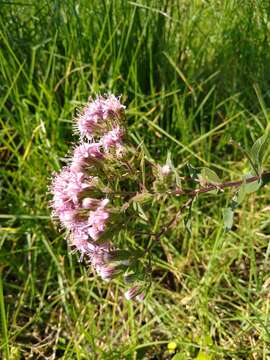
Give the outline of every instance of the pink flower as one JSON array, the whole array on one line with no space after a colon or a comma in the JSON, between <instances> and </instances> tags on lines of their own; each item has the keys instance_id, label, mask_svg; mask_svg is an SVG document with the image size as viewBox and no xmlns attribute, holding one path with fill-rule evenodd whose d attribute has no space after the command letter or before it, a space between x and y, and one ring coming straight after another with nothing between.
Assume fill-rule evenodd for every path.
<instances>
[{"instance_id":1,"label":"pink flower","mask_svg":"<svg viewBox=\"0 0 270 360\"><path fill-rule=\"evenodd\" d=\"M125 106L120 103L119 98L111 94L105 99L104 100L104 114L105 118L120 118L122 115L125 108Z\"/></svg>"},{"instance_id":2,"label":"pink flower","mask_svg":"<svg viewBox=\"0 0 270 360\"><path fill-rule=\"evenodd\" d=\"M79 172L83 171L83 168L86 167L91 164L97 165L97 162L102 159L103 159L104 155L101 153L100 148L100 144L98 143L82 143L82 144L78 146L74 149L71 166L71 171L75 172Z\"/></svg>"},{"instance_id":3,"label":"pink flower","mask_svg":"<svg viewBox=\"0 0 270 360\"><path fill-rule=\"evenodd\" d=\"M104 229L105 222L109 217L109 212L106 210L102 208L99 208L95 211L90 213L88 220L89 225L90 225L96 228L101 231L105 230Z\"/></svg>"},{"instance_id":4,"label":"pink flower","mask_svg":"<svg viewBox=\"0 0 270 360\"><path fill-rule=\"evenodd\" d=\"M59 217L59 218L61 222L68 230L72 230L76 229L81 228L85 225L86 221L81 217L79 215L78 210L72 209L74 210L67 210L60 212Z\"/></svg>"},{"instance_id":5,"label":"pink flower","mask_svg":"<svg viewBox=\"0 0 270 360\"><path fill-rule=\"evenodd\" d=\"M77 125L81 135L81 143L76 146L73 151L70 166L62 169L53 179L51 189L53 197L52 202L53 214L59 218L62 226L68 230L71 245L84 256L89 259L92 265L104 280L113 278L129 265L129 259L125 257L125 254L115 250L109 241L103 241L101 237L107 229L109 225L111 211L107 207L109 199L100 199L101 190L111 180L105 175L106 164L103 160L112 158L107 152L113 147L113 155L117 160L126 152L122 143L124 132L121 122L123 118L125 106L121 104L120 98L113 95L97 96L94 101L90 100L77 119ZM90 140L82 141L83 137ZM90 176L93 174L101 176Z\"/></svg>"},{"instance_id":6,"label":"pink flower","mask_svg":"<svg viewBox=\"0 0 270 360\"><path fill-rule=\"evenodd\" d=\"M82 136L86 136L90 139L92 139L98 129L98 124L103 121L104 117L104 99L101 97L96 97L98 98L94 101L89 102L87 105L83 110L82 114L79 116L78 121L78 128Z\"/></svg>"},{"instance_id":7,"label":"pink flower","mask_svg":"<svg viewBox=\"0 0 270 360\"><path fill-rule=\"evenodd\" d=\"M52 205L53 211L53 215L55 215L59 218L62 225L70 231L82 230L86 227L88 227L88 216L87 212L81 205L82 200L85 193L95 186L98 179L90 176L86 177L83 173L77 173L70 171L70 168L66 167L60 173L56 175L52 183L51 190L53 194ZM104 200L97 200L100 208L104 202Z\"/></svg>"},{"instance_id":8,"label":"pink flower","mask_svg":"<svg viewBox=\"0 0 270 360\"><path fill-rule=\"evenodd\" d=\"M143 292L139 294L134 298L138 301L141 302L145 300L145 293Z\"/></svg>"},{"instance_id":9,"label":"pink flower","mask_svg":"<svg viewBox=\"0 0 270 360\"><path fill-rule=\"evenodd\" d=\"M90 101L83 110L81 114L78 119L78 128L80 132L82 137L86 137L90 139L97 135L104 133L108 130L109 120L119 120L122 116L125 106L121 104L118 98L113 95L107 95L106 97L98 96L95 101Z\"/></svg>"},{"instance_id":10,"label":"pink flower","mask_svg":"<svg viewBox=\"0 0 270 360\"><path fill-rule=\"evenodd\" d=\"M69 170L71 169L67 167L62 169L60 173L56 174L53 180L51 190L53 194L52 206L55 212L58 216L62 211L74 209L78 203L80 194L82 192L89 186L85 181L85 177L83 173L74 173Z\"/></svg>"},{"instance_id":11,"label":"pink flower","mask_svg":"<svg viewBox=\"0 0 270 360\"><path fill-rule=\"evenodd\" d=\"M74 232L71 237L71 245L76 247L76 248L81 254L85 254L89 252L89 247L88 236L85 232L78 230Z\"/></svg>"},{"instance_id":12,"label":"pink flower","mask_svg":"<svg viewBox=\"0 0 270 360\"><path fill-rule=\"evenodd\" d=\"M102 137L100 141L104 147L106 151L108 151L110 147L120 145L124 134L124 130L119 127L117 127L107 133Z\"/></svg>"},{"instance_id":13,"label":"pink flower","mask_svg":"<svg viewBox=\"0 0 270 360\"><path fill-rule=\"evenodd\" d=\"M114 266L103 264L105 265L97 266L96 269L97 273L101 276L102 279L107 281L110 280L116 276L121 272L121 270Z\"/></svg>"},{"instance_id":14,"label":"pink flower","mask_svg":"<svg viewBox=\"0 0 270 360\"><path fill-rule=\"evenodd\" d=\"M89 227L88 229L88 233L90 237L94 240L98 240L98 239L102 233L104 229L102 230L100 230L95 227Z\"/></svg>"},{"instance_id":15,"label":"pink flower","mask_svg":"<svg viewBox=\"0 0 270 360\"><path fill-rule=\"evenodd\" d=\"M89 217L88 220L88 224L89 228L88 229L88 233L93 240L97 240L105 230L106 228L106 223L109 217L109 212L103 208L101 207L95 211L91 212Z\"/></svg>"},{"instance_id":16,"label":"pink flower","mask_svg":"<svg viewBox=\"0 0 270 360\"><path fill-rule=\"evenodd\" d=\"M97 244L90 241L89 235L85 229L80 228L82 229L76 229L76 230L72 232L71 241L71 245L76 247L76 250L88 256L93 266L95 267L99 265L103 265L105 260L104 261L104 256L103 254L108 251L109 251L110 246L108 242L104 242Z\"/></svg>"},{"instance_id":17,"label":"pink flower","mask_svg":"<svg viewBox=\"0 0 270 360\"><path fill-rule=\"evenodd\" d=\"M104 254L106 254L109 250L109 244L108 242L104 242L106 243L96 244L90 243L90 251L88 254L88 255L93 266L96 268L96 267L105 265L106 262L104 258Z\"/></svg>"},{"instance_id":18,"label":"pink flower","mask_svg":"<svg viewBox=\"0 0 270 360\"><path fill-rule=\"evenodd\" d=\"M131 300L135 298L138 298L138 300L142 300L143 298L143 296L139 296L143 293L143 289L144 290L142 286L135 285L135 286L131 288L127 291L125 293L125 297L127 300Z\"/></svg>"}]
</instances>

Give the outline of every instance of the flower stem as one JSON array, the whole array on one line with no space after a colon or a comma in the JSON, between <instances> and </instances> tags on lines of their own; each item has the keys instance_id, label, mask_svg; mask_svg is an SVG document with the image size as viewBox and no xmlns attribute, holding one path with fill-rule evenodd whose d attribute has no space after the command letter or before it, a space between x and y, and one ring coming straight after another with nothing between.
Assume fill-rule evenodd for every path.
<instances>
[{"instance_id":1,"label":"flower stem","mask_svg":"<svg viewBox=\"0 0 270 360\"><path fill-rule=\"evenodd\" d=\"M244 183L251 183L260 180L264 183L270 181L270 172L266 172L259 175L253 176L249 178L244 180L232 181L216 184L210 184L204 187L199 188L195 189L176 189L168 191L162 192L147 192L153 195L157 194L160 195L165 195L188 196L194 197L198 194L207 193L214 190L218 190L228 188L240 187ZM139 191L109 191L105 192L108 196L110 195L129 196L127 195L133 196L137 195Z\"/></svg>"},{"instance_id":2,"label":"flower stem","mask_svg":"<svg viewBox=\"0 0 270 360\"><path fill-rule=\"evenodd\" d=\"M168 193L171 195L182 195L195 196L198 194L202 193L206 193L216 189L222 189L235 187L239 187L244 183L251 183L260 180L264 181L269 181L270 179L270 172L266 172L259 175L253 176L247 179L243 180L234 181L226 182L218 184L211 184L206 186L206 187L195 189L177 189L170 192Z\"/></svg>"}]
</instances>

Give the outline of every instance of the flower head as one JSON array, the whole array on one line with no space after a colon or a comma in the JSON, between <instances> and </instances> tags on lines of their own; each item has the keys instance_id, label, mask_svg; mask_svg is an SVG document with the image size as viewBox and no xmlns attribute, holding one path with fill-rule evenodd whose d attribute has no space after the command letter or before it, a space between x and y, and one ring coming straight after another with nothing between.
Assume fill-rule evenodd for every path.
<instances>
[{"instance_id":1,"label":"flower head","mask_svg":"<svg viewBox=\"0 0 270 360\"><path fill-rule=\"evenodd\" d=\"M108 95L104 100L104 114L106 119L111 118L120 118L122 115L125 108L125 106L120 103L120 98L115 96L112 94L110 95Z\"/></svg>"},{"instance_id":2,"label":"flower head","mask_svg":"<svg viewBox=\"0 0 270 360\"><path fill-rule=\"evenodd\" d=\"M115 266L113 266L104 264L100 266L98 266L97 265L96 270L99 275L100 275L103 280L107 280L107 281L112 279L116 276L121 272L121 269L120 269Z\"/></svg>"},{"instance_id":3,"label":"flower head","mask_svg":"<svg viewBox=\"0 0 270 360\"><path fill-rule=\"evenodd\" d=\"M84 168L86 168L91 165L97 166L100 161L104 158L104 156L100 150L100 144L98 143L82 143L74 149L71 165L70 167L72 172L79 172L83 171Z\"/></svg>"},{"instance_id":4,"label":"flower head","mask_svg":"<svg viewBox=\"0 0 270 360\"><path fill-rule=\"evenodd\" d=\"M103 98L101 97L97 97L97 99L88 103L83 110L78 119L78 128L82 136L85 136L91 140L98 129L99 125L99 123L103 121L104 117L104 109Z\"/></svg>"},{"instance_id":5,"label":"flower head","mask_svg":"<svg viewBox=\"0 0 270 360\"><path fill-rule=\"evenodd\" d=\"M110 147L115 146L113 147L117 147L121 144L124 133L123 129L122 129L118 126L112 130L107 133L102 137L100 141L106 151L108 151Z\"/></svg>"},{"instance_id":6,"label":"flower head","mask_svg":"<svg viewBox=\"0 0 270 360\"><path fill-rule=\"evenodd\" d=\"M111 279L120 273L130 265L129 254L115 249L110 240L104 240L109 226L113 219L113 210L108 208L109 200L102 195L102 188L109 187L105 182L109 182L110 178L106 176L106 165L123 157L127 152L123 143L124 129L122 122L124 115L125 106L121 104L120 98L112 95L99 96L94 100L90 99L80 114L77 119L77 126L81 136L80 142L73 150L70 165L62 169L59 173L55 175L51 186L53 215L58 217L63 227L68 230L70 245L90 262L99 275L105 280Z\"/></svg>"},{"instance_id":7,"label":"flower head","mask_svg":"<svg viewBox=\"0 0 270 360\"><path fill-rule=\"evenodd\" d=\"M67 228L69 230L75 230L83 228L85 226L86 222L87 219L81 215L79 209L73 209L71 210L67 210L60 212L59 217L60 220L63 226Z\"/></svg>"},{"instance_id":8,"label":"flower head","mask_svg":"<svg viewBox=\"0 0 270 360\"><path fill-rule=\"evenodd\" d=\"M88 220L88 233L93 240L97 240L102 234L105 231L106 227L106 223L109 217L109 213L108 210L104 209L104 207L99 207L98 209L90 213Z\"/></svg>"},{"instance_id":9,"label":"flower head","mask_svg":"<svg viewBox=\"0 0 270 360\"><path fill-rule=\"evenodd\" d=\"M55 175L52 183L51 190L53 194L52 206L56 215L58 216L64 211L68 210L75 209L78 204L80 195L89 186L86 182L86 179L84 174L80 172L76 173L72 172L69 167L65 167L67 168L63 168L61 172Z\"/></svg>"},{"instance_id":10,"label":"flower head","mask_svg":"<svg viewBox=\"0 0 270 360\"><path fill-rule=\"evenodd\" d=\"M89 251L89 240L88 242L89 237L87 233L86 233L82 230L78 230L78 229L72 233L71 240L71 246L74 246L83 256L83 254L87 254Z\"/></svg>"},{"instance_id":11,"label":"flower head","mask_svg":"<svg viewBox=\"0 0 270 360\"><path fill-rule=\"evenodd\" d=\"M83 110L78 119L78 128L80 132L82 137L86 137L89 139L93 139L93 136L102 135L109 130L110 121L114 120L115 121L119 120L122 116L125 106L121 104L119 99L113 95L107 95L106 97L98 96L94 101L90 100Z\"/></svg>"}]
</instances>

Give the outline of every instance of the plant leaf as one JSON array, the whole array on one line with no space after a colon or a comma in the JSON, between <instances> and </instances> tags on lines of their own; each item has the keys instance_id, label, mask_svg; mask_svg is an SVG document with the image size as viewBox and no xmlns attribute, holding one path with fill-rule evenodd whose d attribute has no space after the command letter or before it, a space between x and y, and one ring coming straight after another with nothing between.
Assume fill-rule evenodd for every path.
<instances>
[{"instance_id":1,"label":"plant leaf","mask_svg":"<svg viewBox=\"0 0 270 360\"><path fill-rule=\"evenodd\" d=\"M212 360L212 356L211 355L204 352L205 351L200 351L196 358L198 360Z\"/></svg>"},{"instance_id":2,"label":"plant leaf","mask_svg":"<svg viewBox=\"0 0 270 360\"><path fill-rule=\"evenodd\" d=\"M224 227L225 231L227 231L231 230L233 223L233 217L234 213L232 209L228 207L223 210L223 215Z\"/></svg>"},{"instance_id":3,"label":"plant leaf","mask_svg":"<svg viewBox=\"0 0 270 360\"><path fill-rule=\"evenodd\" d=\"M221 182L221 181L217 174L212 170L206 167L203 167L199 176L200 176L203 182L213 184L220 184Z\"/></svg>"},{"instance_id":4,"label":"plant leaf","mask_svg":"<svg viewBox=\"0 0 270 360\"><path fill-rule=\"evenodd\" d=\"M172 359L170 360L186 360L186 355L185 354L177 353L172 357Z\"/></svg>"},{"instance_id":5,"label":"plant leaf","mask_svg":"<svg viewBox=\"0 0 270 360\"><path fill-rule=\"evenodd\" d=\"M249 183L244 182L240 187L237 193L237 195L236 199L237 205L240 205L243 201L246 195L257 191L262 185L262 181L258 180L259 181L256 181Z\"/></svg>"},{"instance_id":6,"label":"plant leaf","mask_svg":"<svg viewBox=\"0 0 270 360\"><path fill-rule=\"evenodd\" d=\"M151 194L147 192L143 192L143 193L136 194L135 196L130 199L130 201L131 201L135 202L139 204L143 204L147 203L153 199L153 198L152 194Z\"/></svg>"},{"instance_id":7,"label":"plant leaf","mask_svg":"<svg viewBox=\"0 0 270 360\"><path fill-rule=\"evenodd\" d=\"M243 201L246 195L246 189L245 187L246 183L243 183L240 187L237 193L236 200L236 201L239 206Z\"/></svg>"},{"instance_id":8,"label":"plant leaf","mask_svg":"<svg viewBox=\"0 0 270 360\"><path fill-rule=\"evenodd\" d=\"M260 180L259 181L255 181L250 183L243 184L242 187L244 184L245 189L245 193L248 194L255 192L261 187L262 183Z\"/></svg>"},{"instance_id":9,"label":"plant leaf","mask_svg":"<svg viewBox=\"0 0 270 360\"><path fill-rule=\"evenodd\" d=\"M261 172L262 162L264 154L268 147L270 143L270 131L267 131L265 134L255 141L250 151L250 156L257 168L258 168L259 172Z\"/></svg>"}]
</instances>

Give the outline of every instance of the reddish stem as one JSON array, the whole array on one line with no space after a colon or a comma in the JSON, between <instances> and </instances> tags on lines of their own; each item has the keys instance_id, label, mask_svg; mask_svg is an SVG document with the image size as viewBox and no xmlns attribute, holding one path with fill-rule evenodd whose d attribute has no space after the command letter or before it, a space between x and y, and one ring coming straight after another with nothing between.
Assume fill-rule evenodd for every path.
<instances>
[{"instance_id":1,"label":"reddish stem","mask_svg":"<svg viewBox=\"0 0 270 360\"><path fill-rule=\"evenodd\" d=\"M226 182L218 184L212 184L208 185L205 187L197 189L177 189L170 192L171 195L186 195L195 196L198 194L202 193L206 193L216 189L221 189L235 187L240 187L242 184L247 183L251 183L259 180L263 180L269 178L270 178L270 172L266 173L264 173L259 176L253 176L247 179L243 180Z\"/></svg>"},{"instance_id":2,"label":"reddish stem","mask_svg":"<svg viewBox=\"0 0 270 360\"><path fill-rule=\"evenodd\" d=\"M266 172L264 173L263 173L259 176L253 176L249 178L244 180L232 181L216 184L210 184L205 187L200 188L196 189L177 189L169 191L163 192L149 193L154 195L157 194L172 195L176 195L180 196L183 195L192 196L192 197L197 195L198 194L210 192L210 191L215 190L236 187L240 187L242 184L247 183L251 183L260 180L270 180L270 172ZM114 191L106 193L109 195L123 195L125 196L130 195L132 196L138 194L138 191Z\"/></svg>"}]
</instances>

